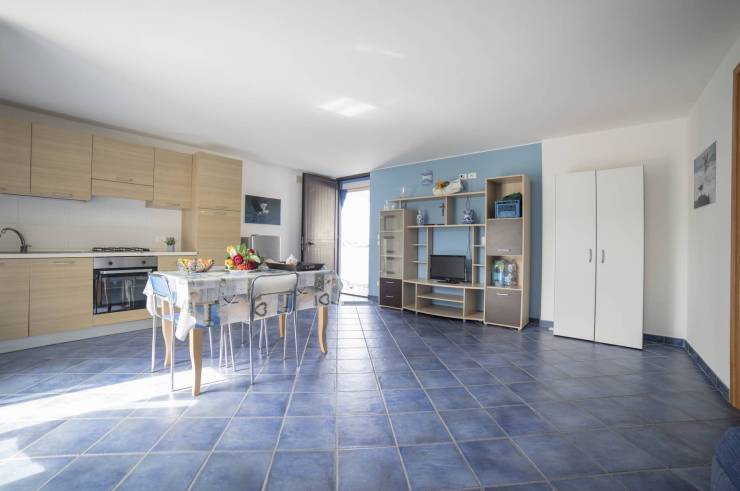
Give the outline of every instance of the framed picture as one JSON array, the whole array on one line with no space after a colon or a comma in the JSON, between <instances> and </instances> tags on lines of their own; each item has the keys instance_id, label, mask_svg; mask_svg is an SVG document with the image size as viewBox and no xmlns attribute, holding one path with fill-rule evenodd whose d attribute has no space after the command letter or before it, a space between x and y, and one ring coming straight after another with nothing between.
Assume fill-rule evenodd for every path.
<instances>
[{"instance_id":1,"label":"framed picture","mask_svg":"<svg viewBox=\"0 0 740 491\"><path fill-rule=\"evenodd\" d=\"M431 186L433 182L433 172L431 171L426 171L422 173L421 174L421 184L424 186Z\"/></svg>"},{"instance_id":2,"label":"framed picture","mask_svg":"<svg viewBox=\"0 0 740 491\"><path fill-rule=\"evenodd\" d=\"M244 223L255 224L280 225L281 215L281 199L263 197L251 195L245 195L245 212Z\"/></svg>"},{"instance_id":3,"label":"framed picture","mask_svg":"<svg viewBox=\"0 0 740 491\"><path fill-rule=\"evenodd\" d=\"M694 209L716 202L716 140L694 160L694 181L693 185L694 191Z\"/></svg>"}]
</instances>

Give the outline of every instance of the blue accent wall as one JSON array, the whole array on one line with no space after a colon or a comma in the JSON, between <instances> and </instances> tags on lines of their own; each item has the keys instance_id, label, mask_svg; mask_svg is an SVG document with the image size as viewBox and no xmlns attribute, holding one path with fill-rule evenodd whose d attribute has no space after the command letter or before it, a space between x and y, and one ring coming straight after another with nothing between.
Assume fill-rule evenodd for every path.
<instances>
[{"instance_id":1,"label":"blue accent wall","mask_svg":"<svg viewBox=\"0 0 740 491\"><path fill-rule=\"evenodd\" d=\"M369 289L370 295L377 296L379 263L378 250L379 213L383 208L386 201L400 196L401 186L406 186L408 196L431 196L433 187L421 185L421 174L426 171L433 171L433 181L454 179L462 172L477 172L477 179L466 181L465 191L480 191L484 189L486 178L518 174L526 174L531 182L531 264L530 287L530 317L539 318L540 309L542 230L542 154L541 143L528 145L418 163L374 170L370 175L370 248ZM468 250L468 229L434 229L434 254L470 254ZM426 213L426 223L444 223L439 202L427 202L415 202L410 208L423 208ZM484 216L484 201L482 197L470 199L470 205L475 211L476 222L481 223ZM466 199L458 198L455 222L460 223Z\"/></svg>"}]
</instances>

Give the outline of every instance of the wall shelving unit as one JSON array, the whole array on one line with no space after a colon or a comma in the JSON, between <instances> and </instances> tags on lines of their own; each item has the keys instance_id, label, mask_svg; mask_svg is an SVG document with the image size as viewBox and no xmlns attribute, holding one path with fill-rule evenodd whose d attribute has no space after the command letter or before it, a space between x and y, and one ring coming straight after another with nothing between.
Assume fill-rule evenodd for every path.
<instances>
[{"instance_id":1,"label":"wall shelving unit","mask_svg":"<svg viewBox=\"0 0 740 491\"><path fill-rule=\"evenodd\" d=\"M403 208L381 211L380 236L380 272L379 305L388 307L400 308L418 313L458 319L475 321L521 329L529 322L529 302L530 182L525 174L486 179L485 190L443 195L404 197L393 200ZM470 258L469 281L455 284L448 284L429 279L429 256L434 253L434 236L436 230L468 228L468 243L466 248ZM484 198L484 223L464 224L455 222L459 200L469 198ZM409 208L420 201L443 200L444 223L420 225L415 224L416 209ZM518 280L516 286L506 287L492 284L491 273L494 262L500 258L515 262L517 266ZM522 212L519 218L495 218L494 213L494 202L513 192L522 193ZM404 251L389 262L386 244L388 240L395 241L395 249Z\"/></svg>"}]
</instances>

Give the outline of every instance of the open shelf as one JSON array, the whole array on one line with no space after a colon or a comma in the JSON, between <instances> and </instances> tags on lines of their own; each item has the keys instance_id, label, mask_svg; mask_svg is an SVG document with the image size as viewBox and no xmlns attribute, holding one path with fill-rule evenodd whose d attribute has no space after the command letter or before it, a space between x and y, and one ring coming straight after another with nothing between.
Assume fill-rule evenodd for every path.
<instances>
[{"instance_id":1,"label":"open shelf","mask_svg":"<svg viewBox=\"0 0 740 491\"><path fill-rule=\"evenodd\" d=\"M426 305L415 308L417 312L427 314L445 317L458 318L463 318L463 307L453 307L437 305Z\"/></svg>"},{"instance_id":2,"label":"open shelf","mask_svg":"<svg viewBox=\"0 0 740 491\"><path fill-rule=\"evenodd\" d=\"M416 311L416 308L414 303L410 303L408 304L403 306L403 309L414 311Z\"/></svg>"},{"instance_id":3,"label":"open shelf","mask_svg":"<svg viewBox=\"0 0 740 491\"><path fill-rule=\"evenodd\" d=\"M485 191L474 191L470 192L464 192L447 194L439 195L431 195L408 197L400 197L395 199L387 200L393 202L402 202L415 201L430 200L450 198L460 197L464 197L485 196Z\"/></svg>"},{"instance_id":4,"label":"open shelf","mask_svg":"<svg viewBox=\"0 0 740 491\"><path fill-rule=\"evenodd\" d=\"M457 303L463 303L465 298L461 295L444 294L442 293L428 292L430 293L417 293L417 298L423 298L433 300L450 302Z\"/></svg>"},{"instance_id":5,"label":"open shelf","mask_svg":"<svg viewBox=\"0 0 740 491\"><path fill-rule=\"evenodd\" d=\"M413 229L420 228L442 228L465 227L484 227L486 224L432 224L428 225L415 225L409 226L407 227Z\"/></svg>"},{"instance_id":6,"label":"open shelf","mask_svg":"<svg viewBox=\"0 0 740 491\"><path fill-rule=\"evenodd\" d=\"M480 311L475 311L477 312L473 312L466 314L464 318L467 320L470 320L483 322L484 318L484 312Z\"/></svg>"},{"instance_id":7,"label":"open shelf","mask_svg":"<svg viewBox=\"0 0 740 491\"><path fill-rule=\"evenodd\" d=\"M444 283L437 281L433 280L421 279L404 279L403 282L406 283L443 288L471 289L481 290L484 289L485 285L477 282L473 283L468 282L454 283Z\"/></svg>"}]
</instances>

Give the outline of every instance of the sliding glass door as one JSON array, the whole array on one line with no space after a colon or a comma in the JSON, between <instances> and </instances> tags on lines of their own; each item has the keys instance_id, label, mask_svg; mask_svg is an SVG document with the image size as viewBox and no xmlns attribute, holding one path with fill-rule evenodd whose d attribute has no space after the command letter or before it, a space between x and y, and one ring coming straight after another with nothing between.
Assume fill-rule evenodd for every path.
<instances>
[{"instance_id":1,"label":"sliding glass door","mask_svg":"<svg viewBox=\"0 0 740 491\"><path fill-rule=\"evenodd\" d=\"M343 283L343 294L367 297L368 293L369 261L369 229L370 201L369 176L338 181L340 190L339 199L339 274Z\"/></svg>"}]
</instances>

